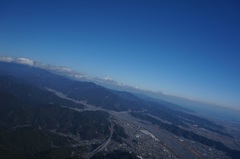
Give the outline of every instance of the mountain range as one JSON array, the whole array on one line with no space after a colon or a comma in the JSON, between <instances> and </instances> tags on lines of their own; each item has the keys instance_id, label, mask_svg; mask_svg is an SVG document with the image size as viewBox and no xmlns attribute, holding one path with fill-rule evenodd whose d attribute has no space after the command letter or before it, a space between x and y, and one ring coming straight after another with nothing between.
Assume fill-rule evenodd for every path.
<instances>
[{"instance_id":1,"label":"mountain range","mask_svg":"<svg viewBox=\"0 0 240 159\"><path fill-rule=\"evenodd\" d=\"M164 105L173 105L191 110L200 115L214 118L223 120L240 122L240 110L237 108L233 108L229 107L221 106L214 104L192 100L180 97L165 94L160 91L156 92L141 89L121 83L114 80L108 77L103 78L95 77L91 77L86 74L75 71L66 67L60 66L56 66L40 62L25 58L17 58L0 56L0 61L9 63L22 64L27 66L31 66L33 68L39 68L51 72L55 74L60 75L67 77L76 81L82 81L96 83L96 84L112 90L124 91L129 92L139 97L143 98L147 97L147 100L156 101Z\"/></svg>"},{"instance_id":2,"label":"mountain range","mask_svg":"<svg viewBox=\"0 0 240 159\"><path fill-rule=\"evenodd\" d=\"M176 136L214 148L218 151L223 151L228 157L237 158L240 156L240 151L232 148L219 141L209 138L209 134L221 136L235 142L236 136L229 131L226 127L207 118L197 115L194 111L165 100L160 100L140 94L134 94L130 92L110 89L96 84L92 82L80 81L62 72L51 69L47 69L39 64L28 59L17 59L0 62L0 139L0 154L6 158L87 158L96 147L100 149L108 144L103 144L115 139L116 142L124 142L128 136L122 127L117 124L117 115L113 121L112 117L116 113L126 113L133 118L156 125L165 131ZM136 158L135 154L129 155L128 152L119 152L117 153ZM199 134L198 130L206 130L208 135ZM95 108L89 111L88 105ZM59 96L58 93L64 94L64 97ZM192 130L196 126L197 130ZM113 154L117 152L113 150Z\"/></svg>"}]
</instances>

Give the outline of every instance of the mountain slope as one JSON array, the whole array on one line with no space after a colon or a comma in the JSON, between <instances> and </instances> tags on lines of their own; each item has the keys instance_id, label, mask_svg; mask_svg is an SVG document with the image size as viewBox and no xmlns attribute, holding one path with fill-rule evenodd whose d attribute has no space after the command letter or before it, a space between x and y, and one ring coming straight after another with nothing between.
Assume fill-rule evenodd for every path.
<instances>
[{"instance_id":1,"label":"mountain slope","mask_svg":"<svg viewBox=\"0 0 240 159\"><path fill-rule=\"evenodd\" d=\"M26 148L15 151L23 156L27 156L41 158L46 158L50 155L57 153L57 155L64 151L66 156L73 153L80 154L88 152L99 144L95 139L102 142L109 135L112 125L109 114L119 112L127 114L128 112L135 117L157 125L167 131L172 135L183 137L189 140L204 144L210 147L216 147L217 149L226 153L235 159L239 152L229 148L220 142L208 138L209 136L218 137L223 137L234 142L234 136L228 133L224 126L215 123L205 118L198 116L191 111L182 108L169 102L149 100L149 98L137 96L128 92L111 90L90 82L85 82L74 80L47 70L20 64L0 62L0 126L3 131L2 137L0 140L0 152L7 156L11 155L8 150L16 146L5 144L13 138L18 138L19 134L28 134L37 140L37 145L45 145L46 149L36 146L36 150L32 151ZM84 101L93 106L100 107L102 111L86 111L83 105L72 102L75 100L80 101ZM52 92L59 92L65 95L66 99L61 98ZM118 125L113 127L127 137L123 129L117 129ZM84 146L80 143L86 139L90 145ZM118 140L118 137L114 136L116 142L124 142L125 139ZM78 152L77 146L82 146L83 152ZM199 130L207 130L203 134L199 135ZM58 139L63 137L64 143L58 142ZM16 148L23 144L21 139L16 147ZM43 135L53 137L41 139ZM12 137L5 137L8 133ZM32 144L29 140L27 145ZM56 142L61 145L54 144ZM5 142L4 138L8 139Z\"/></svg>"},{"instance_id":2,"label":"mountain slope","mask_svg":"<svg viewBox=\"0 0 240 159\"><path fill-rule=\"evenodd\" d=\"M176 105L168 102L162 102L162 104L154 101L148 101L149 98L145 97L145 100L132 94L127 92L110 90L90 82L86 82L78 81L64 77L60 75L49 72L49 71L38 68L20 64L12 63L0 62L0 74L7 76L13 76L17 78L30 83L35 86L39 87L43 89L46 87L60 92L66 95L67 97L81 101L87 101L87 103L110 110L121 111L133 110L134 111L145 111L152 115L153 115L171 123L180 126L188 127L187 123L188 124L196 124L200 127L216 133L225 134L221 132L224 128L206 119L197 116L187 110Z\"/></svg>"},{"instance_id":3,"label":"mountain slope","mask_svg":"<svg viewBox=\"0 0 240 159\"><path fill-rule=\"evenodd\" d=\"M84 148L84 151L80 151L81 147L81 141L86 140L90 141L94 139L100 140L104 140L110 133L109 129L110 125L108 113L100 111L88 111L78 112L62 106L62 104L72 107L82 108L82 106L74 103L71 101L65 100L58 97L54 94L12 77L2 77L1 75L0 80L0 155L4 158L64 158L71 157L73 153L78 154L87 152L91 149L90 145ZM30 92L32 96L28 96Z\"/></svg>"}]
</instances>

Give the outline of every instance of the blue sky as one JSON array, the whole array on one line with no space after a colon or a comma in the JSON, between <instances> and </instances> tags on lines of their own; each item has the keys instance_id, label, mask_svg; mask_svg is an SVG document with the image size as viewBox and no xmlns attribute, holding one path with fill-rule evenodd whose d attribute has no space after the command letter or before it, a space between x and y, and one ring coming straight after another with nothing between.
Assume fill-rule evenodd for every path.
<instances>
[{"instance_id":1,"label":"blue sky","mask_svg":"<svg viewBox=\"0 0 240 159\"><path fill-rule=\"evenodd\" d=\"M181 1L177 0L163 1L124 0L104 1L91 0L87 1L56 1L42 0L20 1L2 0L0 4L0 54L5 56L24 57L51 64L65 66L92 76L109 77L119 82L145 89L156 91L160 91L177 96L229 106L240 107L240 2L232 0L203 0L199 1L187 0Z\"/></svg>"}]
</instances>

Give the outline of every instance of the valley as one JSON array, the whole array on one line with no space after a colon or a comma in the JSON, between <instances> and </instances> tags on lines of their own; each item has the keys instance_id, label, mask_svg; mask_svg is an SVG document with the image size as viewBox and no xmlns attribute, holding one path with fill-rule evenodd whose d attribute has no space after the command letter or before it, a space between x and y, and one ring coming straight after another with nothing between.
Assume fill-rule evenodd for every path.
<instances>
[{"instance_id":1,"label":"valley","mask_svg":"<svg viewBox=\"0 0 240 159\"><path fill-rule=\"evenodd\" d=\"M223 159L228 158L226 154L214 148L212 148L194 141L179 137L173 134L169 134L166 130L160 128L156 125L149 122L145 120L140 120L130 115L131 112L129 111L118 112L105 109L88 104L83 101L74 101L82 104L85 106L84 109L78 109L70 108L76 111L80 111L81 112L86 110L93 111L99 111L99 110L108 112L113 117L111 117L114 122L115 123L123 128L128 137L124 139L121 143L111 140L112 132L110 136L107 141L107 144L103 143L104 147L101 145L93 151L95 155L96 154L101 151L104 153L110 153L119 150L137 153L139 158L147 158L152 159L160 157L169 159L180 158L188 159L195 158L216 158ZM220 141L224 143L229 143L228 147L233 147L239 149L240 147L236 145L232 146L233 142L229 142L229 137L225 137L221 135L213 134L207 132L203 128L197 129L197 125L192 125L189 129L193 131L198 132L199 134L208 136L208 138L216 138ZM54 90L50 90L61 97L70 100L74 99L65 98L67 97L61 93ZM88 154L85 158L88 158Z\"/></svg>"},{"instance_id":2,"label":"valley","mask_svg":"<svg viewBox=\"0 0 240 159\"><path fill-rule=\"evenodd\" d=\"M173 159L208 159L212 158L227 159L238 159L240 155L240 130L239 123L226 121L216 120L198 115L194 112L168 102L160 102L146 98L142 98L129 92L113 90L97 85L91 82L86 82L80 81L39 68L13 63L8 63L0 62L0 141L0 155L7 159L15 158L18 159L26 158L35 159L46 158L73 159L77 158L82 159L99 159L118 158L141 159L145 158L152 159L160 158Z\"/></svg>"}]
</instances>

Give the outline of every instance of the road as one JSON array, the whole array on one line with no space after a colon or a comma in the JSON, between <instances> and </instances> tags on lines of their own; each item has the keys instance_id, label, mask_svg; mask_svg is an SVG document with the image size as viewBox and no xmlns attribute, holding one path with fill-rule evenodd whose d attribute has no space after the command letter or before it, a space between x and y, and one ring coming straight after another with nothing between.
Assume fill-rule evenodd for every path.
<instances>
[{"instance_id":1,"label":"road","mask_svg":"<svg viewBox=\"0 0 240 159\"><path fill-rule=\"evenodd\" d=\"M63 94L54 90L48 89L50 91L54 93L60 97L63 98L67 99L80 104L82 104L86 107L83 109L79 109L69 108L78 111L89 111L89 110L93 111L100 110L108 112L111 116L110 116L109 120L111 124L109 137L99 146L95 149L84 156L85 159L89 159L96 154L102 150L108 145L111 140L113 133L114 129L114 125L112 121L112 116L117 119L138 125L143 128L147 130L153 134L160 140L164 147L168 149L171 153L180 158L182 158L179 156L183 156L183 158L189 159L194 158L198 159L199 158L198 154L192 153L189 147L185 147L180 141L176 140L173 139L171 135L170 137L169 134L165 134L164 131L160 131L150 124L144 124L140 122L139 123L139 119L133 118L127 111L125 112L117 112L109 110L108 110L85 103L87 102L74 100L72 99L67 97ZM181 146L175 146L177 145L183 145Z\"/></svg>"},{"instance_id":2,"label":"road","mask_svg":"<svg viewBox=\"0 0 240 159\"><path fill-rule=\"evenodd\" d=\"M45 88L49 91L53 93L59 97L65 99L75 102L75 103L84 105L86 107L83 109L76 109L67 107L67 108L77 111L81 112L84 111L94 111L99 110L106 111L106 110L99 107L97 107L90 105L83 101L80 101L69 98L65 95L60 92L57 91L49 88ZM103 143L96 148L95 149L84 156L85 159L89 159L102 150L108 145L111 140L114 130L114 123L112 121L112 115L110 114L109 120L111 124L110 129L110 134L108 138L104 141L103 142Z\"/></svg>"},{"instance_id":3,"label":"road","mask_svg":"<svg viewBox=\"0 0 240 159\"><path fill-rule=\"evenodd\" d=\"M102 150L108 145L111 140L114 130L114 125L112 121L112 115L109 120L110 120L111 125L110 130L110 134L108 138L99 146L95 149L87 154L87 155L84 156L85 159L89 159Z\"/></svg>"}]
</instances>

